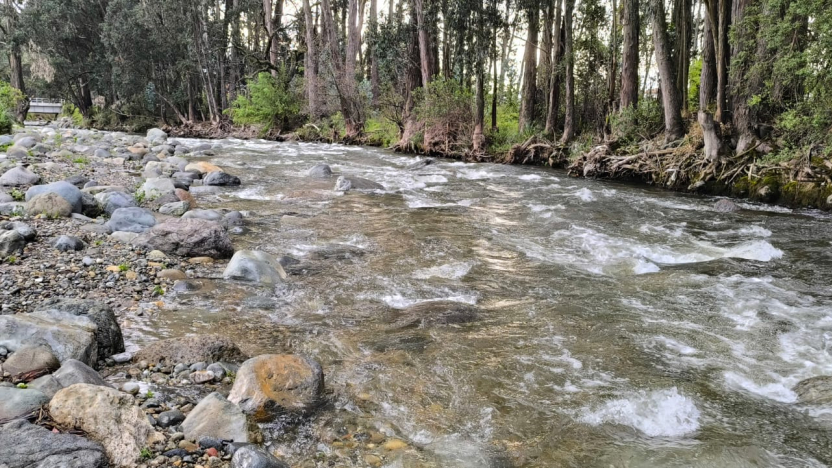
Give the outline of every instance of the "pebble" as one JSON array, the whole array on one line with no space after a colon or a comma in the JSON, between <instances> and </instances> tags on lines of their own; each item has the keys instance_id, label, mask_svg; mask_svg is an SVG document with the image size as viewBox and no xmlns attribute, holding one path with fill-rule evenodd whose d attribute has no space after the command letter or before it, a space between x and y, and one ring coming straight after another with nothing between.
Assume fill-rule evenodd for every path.
<instances>
[{"instance_id":1,"label":"pebble","mask_svg":"<svg viewBox=\"0 0 832 468\"><path fill-rule=\"evenodd\" d=\"M132 354L128 352L124 352L122 353L116 354L110 357L116 363L124 363L129 362L132 358Z\"/></svg>"},{"instance_id":2,"label":"pebble","mask_svg":"<svg viewBox=\"0 0 832 468\"><path fill-rule=\"evenodd\" d=\"M194 383L201 384L213 381L215 377L214 372L207 370L201 370L190 373L190 378Z\"/></svg>"},{"instance_id":3,"label":"pebble","mask_svg":"<svg viewBox=\"0 0 832 468\"><path fill-rule=\"evenodd\" d=\"M122 389L125 392L134 395L138 394L140 390L140 386L138 383L134 382L127 382L123 384Z\"/></svg>"}]
</instances>

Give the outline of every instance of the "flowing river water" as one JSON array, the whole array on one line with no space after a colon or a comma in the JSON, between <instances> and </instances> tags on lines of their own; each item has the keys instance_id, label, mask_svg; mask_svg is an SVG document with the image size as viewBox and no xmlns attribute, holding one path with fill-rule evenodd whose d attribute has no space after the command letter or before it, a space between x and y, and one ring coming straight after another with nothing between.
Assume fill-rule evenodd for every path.
<instances>
[{"instance_id":1,"label":"flowing river water","mask_svg":"<svg viewBox=\"0 0 832 468\"><path fill-rule=\"evenodd\" d=\"M248 214L247 232L234 237L235 248L256 249L301 260L284 285L268 290L205 277L199 293L166 294L164 307L135 320L127 334L133 348L157 338L209 332L229 335L251 353L301 352L316 358L324 366L331 403L320 416L331 424L357 425L403 439L411 448L389 458L389 467L699 467L824 466L832 462L832 413L798 404L791 387L804 378L832 374L832 321L829 272L832 265L832 232L828 215L752 205L734 214L713 211L713 200L622 184L568 178L565 173L539 168L440 161L414 172L405 168L418 159L368 147L230 140L215 141L214 156L204 158L241 177L244 185L197 195L202 206L236 209ZM476 305L477 320L457 325L423 321L420 327L395 327L397 312L411 305L436 299ZM334 193L335 179L309 179L305 171L323 161L337 172L381 182L385 191ZM311 422L278 448L289 461L298 464L335 449L313 437ZM186 146L206 142L185 139Z\"/></svg>"}]
</instances>

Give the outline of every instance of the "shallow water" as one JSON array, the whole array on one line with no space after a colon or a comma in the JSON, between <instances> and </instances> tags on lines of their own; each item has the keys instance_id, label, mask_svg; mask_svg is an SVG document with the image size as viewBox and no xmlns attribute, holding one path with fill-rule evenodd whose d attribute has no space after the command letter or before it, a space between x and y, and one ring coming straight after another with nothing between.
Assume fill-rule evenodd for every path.
<instances>
[{"instance_id":1,"label":"shallow water","mask_svg":"<svg viewBox=\"0 0 832 468\"><path fill-rule=\"evenodd\" d=\"M133 348L156 337L207 331L228 334L252 353L292 351L307 353L322 362L333 397L328 410L403 439L416 449L393 458L388 466L679 467L824 466L832 461L832 414L798 405L791 387L803 378L832 374L832 320L829 285L832 260L830 218L824 214L753 205L738 213L718 213L711 210L714 200L613 183L568 178L564 173L537 168L439 161L417 172L404 169L416 159L375 149L332 145L220 140L211 161L240 176L244 185L198 196L202 205L247 211L249 232L234 238L235 246L296 257L308 268L274 291L209 280L201 293L165 296L165 307L138 322L129 334ZM437 298L477 305L482 318L474 323L391 330L397 309ZM365 177L383 184L385 191L333 193L334 180L309 179L303 173L318 161L330 164L335 172ZM295 463L329 448L298 442L285 444L280 451ZM315 250L336 243L348 253L322 257Z\"/></svg>"}]
</instances>

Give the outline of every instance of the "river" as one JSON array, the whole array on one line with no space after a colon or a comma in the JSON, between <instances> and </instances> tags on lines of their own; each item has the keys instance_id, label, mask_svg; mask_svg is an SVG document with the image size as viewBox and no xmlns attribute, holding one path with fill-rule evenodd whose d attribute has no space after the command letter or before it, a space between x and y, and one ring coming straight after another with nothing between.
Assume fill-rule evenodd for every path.
<instances>
[{"instance_id":1,"label":"river","mask_svg":"<svg viewBox=\"0 0 832 468\"><path fill-rule=\"evenodd\" d=\"M331 403L317 419L329 425L367 428L403 439L410 447L385 465L392 467L697 467L824 466L832 461L832 411L798 405L792 388L800 379L832 373L832 324L830 282L832 231L828 214L748 204L737 214L713 211L714 200L617 183L568 178L564 172L528 167L438 161L416 172L405 168L417 159L377 149L320 144L219 140L209 161L242 178L243 186L197 194L202 206L242 210L248 217L247 232L233 237L236 248L257 249L302 260L285 283L273 291L207 278L200 292L164 295L165 307L138 319L126 333L133 350L152 339L201 332L228 334L250 353L301 352L323 363ZM434 300L456 301L477 306L477 320L461 324L423 322L420 326L396 327L397 313L409 305ZM310 422L275 444L291 463L301 463L337 449L318 440L321 423ZM306 178L305 171L322 161L335 171L381 182L386 190L371 193L331 191L336 180ZM206 142L184 139L186 146Z\"/></svg>"}]
</instances>

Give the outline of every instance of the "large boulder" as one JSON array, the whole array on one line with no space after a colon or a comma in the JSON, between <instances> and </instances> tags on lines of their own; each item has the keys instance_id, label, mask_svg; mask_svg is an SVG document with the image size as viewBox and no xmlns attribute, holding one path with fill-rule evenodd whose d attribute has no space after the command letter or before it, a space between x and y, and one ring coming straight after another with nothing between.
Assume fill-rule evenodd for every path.
<instances>
[{"instance_id":1,"label":"large boulder","mask_svg":"<svg viewBox=\"0 0 832 468\"><path fill-rule=\"evenodd\" d=\"M233 255L234 249L229 236L219 223L200 219L190 219L174 218L158 224L149 231L135 238L132 244L145 247L149 250L159 250L166 253L189 257L197 257L228 258Z\"/></svg>"},{"instance_id":2,"label":"large boulder","mask_svg":"<svg viewBox=\"0 0 832 468\"><path fill-rule=\"evenodd\" d=\"M113 231L121 231L137 233L143 233L148 231L156 224L156 220L152 212L146 209L138 207L129 207L125 208L120 208L114 211L105 225Z\"/></svg>"},{"instance_id":3,"label":"large boulder","mask_svg":"<svg viewBox=\"0 0 832 468\"><path fill-rule=\"evenodd\" d=\"M46 428L32 424L24 420L16 420L0 426L0 466L7 468L108 468L109 464L103 447L99 444L77 435L54 433Z\"/></svg>"},{"instance_id":4,"label":"large boulder","mask_svg":"<svg viewBox=\"0 0 832 468\"><path fill-rule=\"evenodd\" d=\"M148 178L139 190L139 192L149 199L155 199L168 194L173 194L175 190L174 180L166 177L156 177L154 178Z\"/></svg>"},{"instance_id":5,"label":"large boulder","mask_svg":"<svg viewBox=\"0 0 832 468\"><path fill-rule=\"evenodd\" d=\"M23 374L34 374L51 373L60 367L60 363L49 345L26 345L18 349L1 365L3 372L8 372L13 377Z\"/></svg>"},{"instance_id":6,"label":"large boulder","mask_svg":"<svg viewBox=\"0 0 832 468\"><path fill-rule=\"evenodd\" d=\"M73 207L66 199L55 193L45 193L36 196L27 202L27 213L30 215L42 215L50 217L58 217L65 218L70 216L74 211Z\"/></svg>"},{"instance_id":7,"label":"large boulder","mask_svg":"<svg viewBox=\"0 0 832 468\"><path fill-rule=\"evenodd\" d=\"M39 410L39 408L49 402L49 398L43 393L34 389L24 389L9 387L0 387L0 421L4 422L19 418L25 418L30 416Z\"/></svg>"},{"instance_id":8,"label":"large boulder","mask_svg":"<svg viewBox=\"0 0 832 468\"><path fill-rule=\"evenodd\" d=\"M222 171L221 168L213 164L203 161L198 161L190 163L185 166L184 171L190 171L197 172L201 174L206 174L212 172L218 171Z\"/></svg>"},{"instance_id":9,"label":"large boulder","mask_svg":"<svg viewBox=\"0 0 832 468\"><path fill-rule=\"evenodd\" d=\"M112 308L104 303L92 300L76 299L61 299L52 303L42 305L35 310L32 315L52 318L65 324L74 324L80 327L93 329L93 334L96 341L97 354L100 359L125 351L122 332ZM95 361L91 364L95 366Z\"/></svg>"},{"instance_id":10,"label":"large boulder","mask_svg":"<svg viewBox=\"0 0 832 468\"><path fill-rule=\"evenodd\" d=\"M1 231L0 234L0 257L7 257L19 252L22 252L26 245L26 241L23 235L22 235L17 230Z\"/></svg>"},{"instance_id":11,"label":"large boulder","mask_svg":"<svg viewBox=\"0 0 832 468\"><path fill-rule=\"evenodd\" d=\"M143 448L164 440L164 436L154 430L143 411L135 404L133 397L110 387L85 384L75 384L56 393L49 404L49 413L56 422L65 427L84 431L89 438L102 444L112 464L119 467L131 467L135 466Z\"/></svg>"},{"instance_id":12,"label":"large boulder","mask_svg":"<svg viewBox=\"0 0 832 468\"><path fill-rule=\"evenodd\" d=\"M222 275L225 279L229 279L248 282L253 282L271 285L279 283L286 278L286 274L279 262L277 258L265 252L257 251L242 250L235 253Z\"/></svg>"},{"instance_id":13,"label":"large boulder","mask_svg":"<svg viewBox=\"0 0 832 468\"><path fill-rule=\"evenodd\" d=\"M252 445L245 445L237 449L234 453L232 459L232 468L290 468L288 464L277 458L264 448Z\"/></svg>"},{"instance_id":14,"label":"large boulder","mask_svg":"<svg viewBox=\"0 0 832 468\"><path fill-rule=\"evenodd\" d=\"M351 190L367 191L380 190L384 190L384 186L373 181L355 176L341 176L337 179L334 190L345 192Z\"/></svg>"},{"instance_id":15,"label":"large boulder","mask_svg":"<svg viewBox=\"0 0 832 468\"><path fill-rule=\"evenodd\" d=\"M726 199L721 199L714 204L714 210L718 212L728 213L729 212L735 212L741 210L733 201Z\"/></svg>"},{"instance_id":16,"label":"large boulder","mask_svg":"<svg viewBox=\"0 0 832 468\"><path fill-rule=\"evenodd\" d=\"M156 341L143 348L134 355L134 361L146 361L150 363L157 363L164 362L168 364L183 363L189 364L200 362L239 362L246 359L245 355L229 338L218 335L208 334L206 335L193 335Z\"/></svg>"},{"instance_id":17,"label":"large boulder","mask_svg":"<svg viewBox=\"0 0 832 468\"><path fill-rule=\"evenodd\" d=\"M10 159L16 159L21 160L26 158L29 156L29 152L26 148L19 145L13 145L6 150L7 157Z\"/></svg>"},{"instance_id":18,"label":"large boulder","mask_svg":"<svg viewBox=\"0 0 832 468\"><path fill-rule=\"evenodd\" d=\"M214 392L202 399L192 410L181 424L182 430L186 438L192 440L198 440L202 437L239 442L256 442L260 440L261 436L257 425L248 419L238 406L230 402L219 393Z\"/></svg>"},{"instance_id":19,"label":"large boulder","mask_svg":"<svg viewBox=\"0 0 832 468\"><path fill-rule=\"evenodd\" d=\"M60 181L48 184L33 186L28 189L25 196L27 202L39 195L49 193L55 193L64 199L72 205L73 212L80 213L83 207L82 200L81 190L67 181Z\"/></svg>"},{"instance_id":20,"label":"large boulder","mask_svg":"<svg viewBox=\"0 0 832 468\"><path fill-rule=\"evenodd\" d=\"M0 185L7 186L19 186L34 185L40 181L40 177L36 174L26 168L21 166L17 166L5 172L0 178Z\"/></svg>"},{"instance_id":21,"label":"large boulder","mask_svg":"<svg viewBox=\"0 0 832 468\"><path fill-rule=\"evenodd\" d=\"M68 359L77 359L90 365L98 361L98 348L94 333L96 328L92 326L79 326L74 323L65 323L61 320L50 317L44 317L31 314L18 314L14 315L0 315L0 345L10 350L15 351L28 344L45 344L51 347L56 357L61 361Z\"/></svg>"},{"instance_id":22,"label":"large boulder","mask_svg":"<svg viewBox=\"0 0 832 468\"><path fill-rule=\"evenodd\" d=\"M332 176L332 171L329 165L321 163L314 166L307 171L307 175L310 177L319 178L328 178Z\"/></svg>"},{"instance_id":23,"label":"large boulder","mask_svg":"<svg viewBox=\"0 0 832 468\"><path fill-rule=\"evenodd\" d=\"M320 365L309 357L296 355L261 355L244 362L238 370L234 384L228 398L256 421L261 422L268 421L283 413L304 413L313 409L320 403L324 388L324 376Z\"/></svg>"},{"instance_id":24,"label":"large boulder","mask_svg":"<svg viewBox=\"0 0 832 468\"><path fill-rule=\"evenodd\" d=\"M239 178L223 171L214 171L207 174L203 179L203 184L210 186L212 185L217 186L234 186L242 184Z\"/></svg>"},{"instance_id":25,"label":"large boulder","mask_svg":"<svg viewBox=\"0 0 832 468\"><path fill-rule=\"evenodd\" d=\"M111 216L115 211L121 208L136 207L137 205L134 197L126 193L119 191L111 191L107 192L101 192L94 195L95 199L99 204L107 215Z\"/></svg>"},{"instance_id":26,"label":"large boulder","mask_svg":"<svg viewBox=\"0 0 832 468\"><path fill-rule=\"evenodd\" d=\"M65 361L57 371L52 375L62 387L68 387L72 385L81 383L86 384L104 386L110 386L100 375L98 372L81 362L73 359L70 359Z\"/></svg>"}]
</instances>

